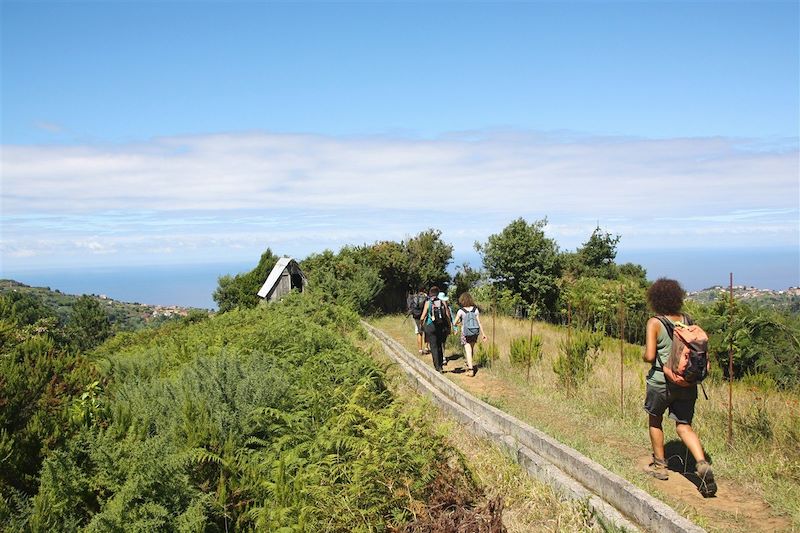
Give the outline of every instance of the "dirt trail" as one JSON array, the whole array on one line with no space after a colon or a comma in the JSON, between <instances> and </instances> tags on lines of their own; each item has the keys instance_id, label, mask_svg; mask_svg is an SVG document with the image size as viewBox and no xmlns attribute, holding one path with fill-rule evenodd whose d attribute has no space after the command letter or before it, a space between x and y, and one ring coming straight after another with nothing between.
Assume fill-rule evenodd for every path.
<instances>
[{"instance_id":1,"label":"dirt trail","mask_svg":"<svg viewBox=\"0 0 800 533\"><path fill-rule=\"evenodd\" d=\"M697 489L698 478L692 471L683 475L684 470L681 459L677 461L673 458L670 462L670 476L667 481L653 480L649 482L652 486L689 506L696 514L709 518L719 529L734 531L791 531L791 524L786 518L773 516L769 505L760 498L755 497L743 491L742 487L722 479L717 479L718 491L715 497L705 499ZM636 461L637 467L645 469L650 461L650 455L639 457Z\"/></svg>"},{"instance_id":2,"label":"dirt trail","mask_svg":"<svg viewBox=\"0 0 800 533\"><path fill-rule=\"evenodd\" d=\"M707 529L711 531L746 532L760 532L793 531L790 520L783 516L776 516L769 504L760 497L748 492L741 486L717 476L718 491L715 497L705 499L697 489L698 478L692 473L682 474L684 470L682 460L673 451L669 466L671 470L669 481L646 480L650 487L667 495L671 505L684 515L703 517ZM475 396L502 408L502 404L519 396L522 392L506 382L479 370L476 376L471 377L469 373L461 372L462 360L456 359L448 362L445 375ZM639 468L644 469L650 461L650 454L642 455L642 449L633 447L628 443L609 439L602 435L598 435L605 445L612 447L622 456L627 458ZM526 412L529 420L544 418L553 421L552 411ZM693 459L689 461L690 472L694 471ZM671 448L668 443L668 457Z\"/></svg>"}]
</instances>

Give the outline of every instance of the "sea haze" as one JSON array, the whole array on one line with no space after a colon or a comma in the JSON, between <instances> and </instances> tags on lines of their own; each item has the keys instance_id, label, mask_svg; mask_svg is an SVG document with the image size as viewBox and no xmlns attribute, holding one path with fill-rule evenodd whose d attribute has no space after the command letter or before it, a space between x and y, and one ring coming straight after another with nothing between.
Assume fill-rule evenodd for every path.
<instances>
[{"instance_id":1,"label":"sea haze","mask_svg":"<svg viewBox=\"0 0 800 533\"><path fill-rule=\"evenodd\" d=\"M256 264L225 264L175 265L91 268L85 269L59 269L4 273L2 277L15 280L30 286L44 287L70 294L102 294L119 301L158 305L175 305L211 309L217 308L211 295L217 286L218 276L232 274L251 270Z\"/></svg>"},{"instance_id":2,"label":"sea haze","mask_svg":"<svg viewBox=\"0 0 800 533\"><path fill-rule=\"evenodd\" d=\"M15 280L31 286L45 287L71 294L102 294L119 301L134 302L156 305L174 305L212 309L217 308L212 297L219 276L249 271L256 263L239 263L61 269L14 271L2 271L2 277ZM652 280L664 276L678 279L689 292L717 285L728 285L729 273L734 272L734 284L779 290L800 285L800 251L796 249L770 249L757 250L661 251L620 251L616 261L640 263L647 269L648 278ZM450 271L454 272L457 265L467 262L474 267L480 265L480 257L474 250L463 253L456 251Z\"/></svg>"},{"instance_id":3,"label":"sea haze","mask_svg":"<svg viewBox=\"0 0 800 533\"><path fill-rule=\"evenodd\" d=\"M800 286L800 248L763 248L747 250L697 250L675 251L643 251L619 252L617 259L618 263L631 262L641 264L647 269L647 276L651 281L661 277L668 277L678 279L687 291L694 291L718 285L727 286L732 272L735 285L751 286L766 289L780 290Z\"/></svg>"}]
</instances>

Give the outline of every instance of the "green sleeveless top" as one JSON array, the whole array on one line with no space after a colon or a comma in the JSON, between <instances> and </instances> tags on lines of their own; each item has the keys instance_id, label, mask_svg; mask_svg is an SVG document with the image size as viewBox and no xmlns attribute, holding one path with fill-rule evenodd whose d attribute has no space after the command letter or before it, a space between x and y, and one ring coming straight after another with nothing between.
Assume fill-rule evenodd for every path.
<instances>
[{"instance_id":1,"label":"green sleeveless top","mask_svg":"<svg viewBox=\"0 0 800 533\"><path fill-rule=\"evenodd\" d=\"M656 355L660 363L654 362L649 371L646 379L647 383L655 387L662 388L666 388L666 379L662 369L666 363L672 347L672 341L663 323L659 323L660 328L658 333Z\"/></svg>"}]
</instances>

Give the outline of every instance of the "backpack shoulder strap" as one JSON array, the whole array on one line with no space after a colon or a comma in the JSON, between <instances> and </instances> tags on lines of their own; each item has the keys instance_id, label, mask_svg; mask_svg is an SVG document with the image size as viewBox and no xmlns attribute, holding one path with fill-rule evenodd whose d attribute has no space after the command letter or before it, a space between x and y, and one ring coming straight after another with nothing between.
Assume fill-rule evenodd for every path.
<instances>
[{"instance_id":1,"label":"backpack shoulder strap","mask_svg":"<svg viewBox=\"0 0 800 533\"><path fill-rule=\"evenodd\" d=\"M655 317L664 325L671 340L674 334L674 324L665 316L659 315ZM653 362L653 367L662 372L663 372L663 365L660 360L657 352L655 358Z\"/></svg>"},{"instance_id":2,"label":"backpack shoulder strap","mask_svg":"<svg viewBox=\"0 0 800 533\"><path fill-rule=\"evenodd\" d=\"M674 334L674 325L667 317L659 315L655 317L663 324L670 338L672 339Z\"/></svg>"}]
</instances>

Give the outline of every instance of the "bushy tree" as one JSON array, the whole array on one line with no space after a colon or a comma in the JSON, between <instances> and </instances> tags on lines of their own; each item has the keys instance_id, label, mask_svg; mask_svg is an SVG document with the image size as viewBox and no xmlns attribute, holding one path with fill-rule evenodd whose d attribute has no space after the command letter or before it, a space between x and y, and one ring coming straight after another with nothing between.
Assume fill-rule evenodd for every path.
<instances>
[{"instance_id":1,"label":"bushy tree","mask_svg":"<svg viewBox=\"0 0 800 533\"><path fill-rule=\"evenodd\" d=\"M301 262L301 267L309 279L309 292L316 295L321 301L335 303L349 308L361 314L368 312L374 308L376 299L383 289L384 284L377 269L367 264L364 249L345 247L337 255L329 250L316 254L312 254Z\"/></svg>"},{"instance_id":2,"label":"bushy tree","mask_svg":"<svg viewBox=\"0 0 800 533\"><path fill-rule=\"evenodd\" d=\"M39 320L45 318L57 316L56 310L47 305L36 294L11 291L0 295L0 316L20 326L29 325L33 324Z\"/></svg>"},{"instance_id":3,"label":"bushy tree","mask_svg":"<svg viewBox=\"0 0 800 533\"><path fill-rule=\"evenodd\" d=\"M614 278L616 274L614 267L614 260L617 254L617 245L621 239L619 235L614 236L597 226L588 240L578 250L578 255L585 266L596 275L608 278Z\"/></svg>"},{"instance_id":4,"label":"bushy tree","mask_svg":"<svg viewBox=\"0 0 800 533\"><path fill-rule=\"evenodd\" d=\"M461 266L457 267L456 273L453 279L454 289L452 292L455 297L457 297L464 293L473 289L481 278L483 273L479 270L474 269L465 261Z\"/></svg>"},{"instance_id":5,"label":"bushy tree","mask_svg":"<svg viewBox=\"0 0 800 533\"><path fill-rule=\"evenodd\" d=\"M538 303L550 310L554 309L559 294L558 282L561 272L558 245L554 240L545 236L544 228L547 224L546 218L528 224L522 217L513 221L498 234L490 235L486 243L476 243L476 250L482 254L484 266L490 278L494 279L499 286L522 296L527 303Z\"/></svg>"},{"instance_id":6,"label":"bushy tree","mask_svg":"<svg viewBox=\"0 0 800 533\"><path fill-rule=\"evenodd\" d=\"M213 299L217 303L220 312L226 312L238 307L247 308L255 307L259 303L260 299L257 294L269 274L279 259L269 248L261 256L257 266L251 271L234 275L226 275L219 277L217 289L213 292Z\"/></svg>"},{"instance_id":7,"label":"bushy tree","mask_svg":"<svg viewBox=\"0 0 800 533\"><path fill-rule=\"evenodd\" d=\"M93 370L83 357L57 344L52 338L58 334L55 318L44 318L29 326L17 326L0 315L0 455L2 466L0 470L0 497L9 495L12 490L27 495L33 494L38 483L38 473L43 460L51 451L59 447L71 430L67 410L72 400L93 377Z\"/></svg>"},{"instance_id":8,"label":"bushy tree","mask_svg":"<svg viewBox=\"0 0 800 533\"><path fill-rule=\"evenodd\" d=\"M96 298L84 294L74 304L66 329L66 334L73 346L79 350L85 351L97 346L110 336L112 332L110 320L108 315Z\"/></svg>"},{"instance_id":9,"label":"bushy tree","mask_svg":"<svg viewBox=\"0 0 800 533\"><path fill-rule=\"evenodd\" d=\"M764 309L755 308L741 302L736 302L732 310L729 303L722 299L710 305L688 305L687 310L709 335L709 350L712 360L716 360L724 376L728 376L728 364L729 352L732 342L733 348L734 378L738 379L750 374L766 374L780 387L786 389L800 389L800 367L798 363L800 356L800 320L790 315Z\"/></svg>"},{"instance_id":10,"label":"bushy tree","mask_svg":"<svg viewBox=\"0 0 800 533\"><path fill-rule=\"evenodd\" d=\"M562 292L562 299L570 305L572 322L579 327L584 327L616 337L620 334L620 320L622 318L626 341L634 342L644 342L644 329L649 315L646 307L645 290L636 279L622 278L615 280L586 276L566 283ZM620 306L622 306L622 316L620 316Z\"/></svg>"},{"instance_id":11,"label":"bushy tree","mask_svg":"<svg viewBox=\"0 0 800 533\"><path fill-rule=\"evenodd\" d=\"M617 266L619 275L638 282L641 286L646 287L648 284L646 269L641 265L629 262Z\"/></svg>"},{"instance_id":12,"label":"bushy tree","mask_svg":"<svg viewBox=\"0 0 800 533\"><path fill-rule=\"evenodd\" d=\"M410 283L411 276L410 267L410 257L405 244L392 241L381 241L369 246L361 247L357 249L362 253L367 264L377 272L382 282L381 290L374 297L374 306L386 312L397 311L403 309Z\"/></svg>"},{"instance_id":13,"label":"bushy tree","mask_svg":"<svg viewBox=\"0 0 800 533\"><path fill-rule=\"evenodd\" d=\"M620 235L615 236L604 231L598 226L593 231L589 239L574 252L566 252L562 254L562 263L565 271L570 278L574 279L585 276L598 277L609 279L616 279L620 273L618 268L614 261L617 254L617 245L620 240Z\"/></svg>"},{"instance_id":14,"label":"bushy tree","mask_svg":"<svg viewBox=\"0 0 800 533\"><path fill-rule=\"evenodd\" d=\"M382 241L369 245L343 247L336 255L330 251L311 255L300 263L308 277L311 289L319 294L327 294L332 300L356 310L361 313L374 311L393 312L404 310L408 292L435 284L445 289L449 278L446 269L451 260L453 247L441 241L441 231L430 229L402 242Z\"/></svg>"},{"instance_id":15,"label":"bushy tree","mask_svg":"<svg viewBox=\"0 0 800 533\"><path fill-rule=\"evenodd\" d=\"M447 285L450 279L447 268L452 259L453 246L444 242L441 238L441 230L429 229L418 234L406 243L406 248L409 259L410 276L407 283L409 288L427 287L438 285L443 288Z\"/></svg>"}]
</instances>

